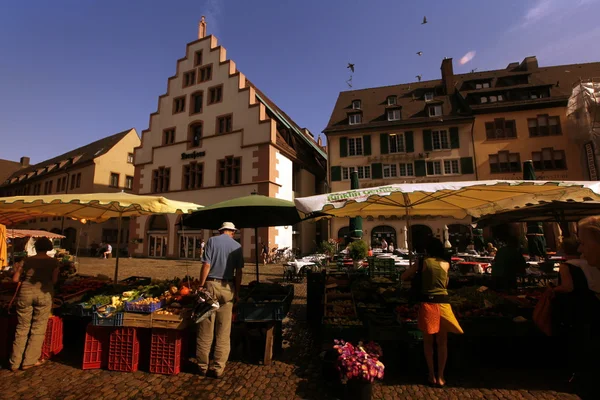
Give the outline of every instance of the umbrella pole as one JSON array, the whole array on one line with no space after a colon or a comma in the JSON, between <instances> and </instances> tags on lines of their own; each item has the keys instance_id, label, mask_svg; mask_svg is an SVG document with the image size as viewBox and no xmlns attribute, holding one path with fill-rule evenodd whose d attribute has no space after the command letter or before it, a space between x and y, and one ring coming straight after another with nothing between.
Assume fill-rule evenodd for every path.
<instances>
[{"instance_id":1,"label":"umbrella pole","mask_svg":"<svg viewBox=\"0 0 600 400\"><path fill-rule=\"evenodd\" d=\"M409 211L410 201L407 194L403 192L403 196L405 201L405 211L407 231L407 237L409 256L409 268L412 267L412 261L411 250L413 246L412 239L412 233L410 215Z\"/></svg>"},{"instance_id":2,"label":"umbrella pole","mask_svg":"<svg viewBox=\"0 0 600 400\"><path fill-rule=\"evenodd\" d=\"M120 212L118 219L118 227L117 240L116 249L117 247L116 256L116 261L114 277L114 283L116 284L118 281L119 256L119 249L122 233L121 235L122 223L122 215Z\"/></svg>"},{"instance_id":3,"label":"umbrella pole","mask_svg":"<svg viewBox=\"0 0 600 400\"><path fill-rule=\"evenodd\" d=\"M259 262L258 239L258 228L256 227L254 228L255 232L255 251L256 271L256 280L258 283L259 279Z\"/></svg>"}]
</instances>

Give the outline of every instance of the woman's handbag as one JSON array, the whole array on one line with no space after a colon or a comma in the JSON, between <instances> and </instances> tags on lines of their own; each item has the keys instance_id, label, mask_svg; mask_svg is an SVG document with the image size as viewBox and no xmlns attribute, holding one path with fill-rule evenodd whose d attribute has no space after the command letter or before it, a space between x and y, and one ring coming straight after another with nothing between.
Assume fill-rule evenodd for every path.
<instances>
[{"instance_id":1,"label":"woman's handbag","mask_svg":"<svg viewBox=\"0 0 600 400\"><path fill-rule=\"evenodd\" d=\"M540 298L533 312L533 321L542 332L548 336L552 336L552 300L554 296L553 288L548 288Z\"/></svg>"}]
</instances>

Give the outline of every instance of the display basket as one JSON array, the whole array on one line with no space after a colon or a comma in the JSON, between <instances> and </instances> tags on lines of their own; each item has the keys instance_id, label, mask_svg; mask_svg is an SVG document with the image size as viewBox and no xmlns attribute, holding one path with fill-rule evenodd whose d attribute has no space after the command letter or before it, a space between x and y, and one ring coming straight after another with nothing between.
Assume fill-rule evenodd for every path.
<instances>
[{"instance_id":1,"label":"display basket","mask_svg":"<svg viewBox=\"0 0 600 400\"><path fill-rule=\"evenodd\" d=\"M122 326L125 327L151 328L153 323L153 314L138 313L128 312L123 312L123 319Z\"/></svg>"},{"instance_id":2,"label":"display basket","mask_svg":"<svg viewBox=\"0 0 600 400\"><path fill-rule=\"evenodd\" d=\"M157 314L156 312L152 314L152 327L157 328L177 330L181 330L185 329L189 325L191 318L192 310L185 309L178 315L169 315Z\"/></svg>"},{"instance_id":3,"label":"display basket","mask_svg":"<svg viewBox=\"0 0 600 400\"><path fill-rule=\"evenodd\" d=\"M138 313L153 313L159 309L164 307L165 303L164 299L157 303L148 304L146 305L139 304L137 303L145 298L140 297L135 300L125 302L124 306L125 312Z\"/></svg>"},{"instance_id":4,"label":"display basket","mask_svg":"<svg viewBox=\"0 0 600 400\"><path fill-rule=\"evenodd\" d=\"M107 326L118 327L123 326L123 313L121 312L114 311L107 314L97 312L97 306L93 306L92 321L93 326Z\"/></svg>"}]
</instances>

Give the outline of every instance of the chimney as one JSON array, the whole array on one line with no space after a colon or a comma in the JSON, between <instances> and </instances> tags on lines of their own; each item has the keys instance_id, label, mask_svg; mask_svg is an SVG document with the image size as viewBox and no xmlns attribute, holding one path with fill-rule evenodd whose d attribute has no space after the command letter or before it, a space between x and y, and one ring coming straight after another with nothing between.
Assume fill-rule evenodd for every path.
<instances>
[{"instance_id":1,"label":"chimney","mask_svg":"<svg viewBox=\"0 0 600 400\"><path fill-rule=\"evenodd\" d=\"M441 68L442 82L444 86L446 95L451 95L454 91L455 85L455 81L454 77L453 68L452 58L444 58L442 62Z\"/></svg>"},{"instance_id":2,"label":"chimney","mask_svg":"<svg viewBox=\"0 0 600 400\"><path fill-rule=\"evenodd\" d=\"M318 146L322 148L323 147L322 140L321 136L319 135L317 142Z\"/></svg>"},{"instance_id":3,"label":"chimney","mask_svg":"<svg viewBox=\"0 0 600 400\"><path fill-rule=\"evenodd\" d=\"M206 30L207 24L206 26L205 16L202 16L198 26L198 39L201 39L205 37L206 35Z\"/></svg>"},{"instance_id":4,"label":"chimney","mask_svg":"<svg viewBox=\"0 0 600 400\"><path fill-rule=\"evenodd\" d=\"M522 62L520 66L522 70L532 72L530 71L534 71L538 69L538 62L536 56L530 56L525 58Z\"/></svg>"},{"instance_id":5,"label":"chimney","mask_svg":"<svg viewBox=\"0 0 600 400\"><path fill-rule=\"evenodd\" d=\"M24 168L28 167L30 164L30 158L28 157L21 157L20 160L21 167Z\"/></svg>"}]
</instances>

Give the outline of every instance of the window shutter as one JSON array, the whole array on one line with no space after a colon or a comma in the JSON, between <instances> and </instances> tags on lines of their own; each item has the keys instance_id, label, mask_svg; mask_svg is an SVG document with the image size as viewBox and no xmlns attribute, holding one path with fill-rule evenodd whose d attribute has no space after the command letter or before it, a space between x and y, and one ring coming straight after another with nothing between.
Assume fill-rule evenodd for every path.
<instances>
[{"instance_id":1,"label":"window shutter","mask_svg":"<svg viewBox=\"0 0 600 400\"><path fill-rule=\"evenodd\" d=\"M367 156L371 155L371 135L364 135L363 138L363 153L366 157Z\"/></svg>"},{"instance_id":2,"label":"window shutter","mask_svg":"<svg viewBox=\"0 0 600 400\"><path fill-rule=\"evenodd\" d=\"M341 167L339 166L332 166L331 169L331 181L341 181L342 176L341 173Z\"/></svg>"},{"instance_id":3,"label":"window shutter","mask_svg":"<svg viewBox=\"0 0 600 400\"><path fill-rule=\"evenodd\" d=\"M415 176L419 177L426 176L426 164L425 160L416 160L414 161L415 171Z\"/></svg>"},{"instance_id":4,"label":"window shutter","mask_svg":"<svg viewBox=\"0 0 600 400\"><path fill-rule=\"evenodd\" d=\"M340 137L340 157L347 157L348 153L348 141L347 137Z\"/></svg>"},{"instance_id":5,"label":"window shutter","mask_svg":"<svg viewBox=\"0 0 600 400\"><path fill-rule=\"evenodd\" d=\"M461 174L474 174L473 158L471 157L462 157L460 160Z\"/></svg>"},{"instance_id":6,"label":"window shutter","mask_svg":"<svg viewBox=\"0 0 600 400\"><path fill-rule=\"evenodd\" d=\"M380 153L383 154L388 154L389 152L389 134L385 133L381 133L380 136Z\"/></svg>"},{"instance_id":7,"label":"window shutter","mask_svg":"<svg viewBox=\"0 0 600 400\"><path fill-rule=\"evenodd\" d=\"M375 163L371 165L371 175L372 179L382 179L383 176L382 171L382 164L380 163Z\"/></svg>"},{"instance_id":8,"label":"window shutter","mask_svg":"<svg viewBox=\"0 0 600 400\"><path fill-rule=\"evenodd\" d=\"M405 143L405 149L407 153L410 153L414 152L414 142L413 133L412 131L408 131L404 133Z\"/></svg>"},{"instance_id":9,"label":"window shutter","mask_svg":"<svg viewBox=\"0 0 600 400\"><path fill-rule=\"evenodd\" d=\"M430 130L423 130L423 145L424 151L432 151L432 131Z\"/></svg>"},{"instance_id":10,"label":"window shutter","mask_svg":"<svg viewBox=\"0 0 600 400\"><path fill-rule=\"evenodd\" d=\"M459 131L458 127L452 127L449 129L450 133L450 145L451 149L456 149L460 148Z\"/></svg>"}]
</instances>

